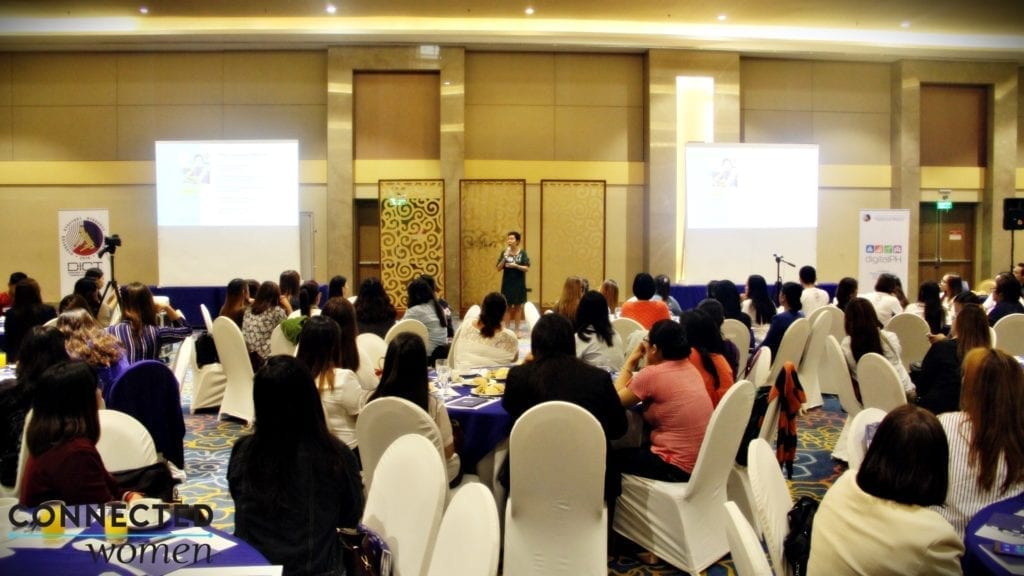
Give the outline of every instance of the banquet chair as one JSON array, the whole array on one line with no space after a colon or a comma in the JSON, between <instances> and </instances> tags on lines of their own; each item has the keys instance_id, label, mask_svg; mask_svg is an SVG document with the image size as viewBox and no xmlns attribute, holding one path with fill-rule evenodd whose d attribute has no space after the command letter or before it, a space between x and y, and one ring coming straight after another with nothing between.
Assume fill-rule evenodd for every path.
<instances>
[{"instance_id":1,"label":"banquet chair","mask_svg":"<svg viewBox=\"0 0 1024 576\"><path fill-rule=\"evenodd\" d=\"M821 406L823 402L820 384L820 375L822 371L822 362L825 352L825 339L829 336L832 319L829 315L821 314L812 322L808 320L811 327L804 352L798 367L798 376L805 393L807 401L803 405L804 409Z\"/></svg>"},{"instance_id":2,"label":"banquet chair","mask_svg":"<svg viewBox=\"0 0 1024 576\"><path fill-rule=\"evenodd\" d=\"M213 320L209 311L205 304L200 304L200 309L204 322L207 331L211 333L213 332Z\"/></svg>"},{"instance_id":3,"label":"banquet chair","mask_svg":"<svg viewBox=\"0 0 1024 576\"><path fill-rule=\"evenodd\" d=\"M360 354L360 365L367 361L371 367L381 368L383 365L383 359L387 350L387 346L382 338L375 334L367 332L359 334L356 338L356 342L357 348Z\"/></svg>"},{"instance_id":4,"label":"banquet chair","mask_svg":"<svg viewBox=\"0 0 1024 576\"><path fill-rule=\"evenodd\" d=\"M149 432L143 424L128 414L117 410L103 409L98 411L100 426L102 432L96 444L96 450L100 455L107 471L113 473L137 469L157 463L159 460L154 442Z\"/></svg>"},{"instance_id":5,"label":"banquet chair","mask_svg":"<svg viewBox=\"0 0 1024 576\"><path fill-rule=\"evenodd\" d=\"M772 576L772 572L761 545L760 539L735 503L728 500L724 505L729 521L726 525L726 532L733 563L735 567L737 576Z\"/></svg>"},{"instance_id":6,"label":"banquet chair","mask_svg":"<svg viewBox=\"0 0 1024 576\"><path fill-rule=\"evenodd\" d=\"M212 333L223 370L227 379L218 417L233 417L250 424L254 421L253 386L254 373L241 331L231 318L219 317L213 322Z\"/></svg>"},{"instance_id":7,"label":"banquet chair","mask_svg":"<svg viewBox=\"0 0 1024 576\"><path fill-rule=\"evenodd\" d=\"M526 301L523 307L524 318L527 324L528 329L532 334L533 327L540 318L540 313L536 306L531 301Z\"/></svg>"},{"instance_id":8,"label":"banquet chair","mask_svg":"<svg viewBox=\"0 0 1024 576\"><path fill-rule=\"evenodd\" d=\"M510 486L505 515L503 575L508 576L566 574L569 566L572 574L607 575L607 510L604 500L606 441L601 426L594 416L578 405L559 401L543 402L527 411L513 425L509 447Z\"/></svg>"},{"instance_id":9,"label":"banquet chair","mask_svg":"<svg viewBox=\"0 0 1024 576\"><path fill-rule=\"evenodd\" d=\"M409 434L397 438L379 459L376 481L369 491L363 513L362 523L383 538L392 554L393 573L397 576L426 576L441 522L447 484L443 464L429 440L418 434Z\"/></svg>"},{"instance_id":10,"label":"banquet chair","mask_svg":"<svg viewBox=\"0 0 1024 576\"><path fill-rule=\"evenodd\" d=\"M738 320L730 318L724 320L721 330L724 338L730 341L737 347L739 354L739 360L738 365L741 371L745 369L750 355L751 334L749 328ZM738 378L743 374L737 374Z\"/></svg>"},{"instance_id":11,"label":"banquet chair","mask_svg":"<svg viewBox=\"0 0 1024 576\"><path fill-rule=\"evenodd\" d=\"M430 562L428 576L496 576L501 546L499 521L497 513L493 506L493 497L487 487L479 483L470 483L458 488L443 515Z\"/></svg>"},{"instance_id":12,"label":"banquet chair","mask_svg":"<svg viewBox=\"0 0 1024 576\"><path fill-rule=\"evenodd\" d=\"M856 415L852 420L850 427L851 429L847 442L847 450L848 456L847 460L850 470L857 470L862 463L868 447L865 443L866 431L867 426L879 423L885 418L886 412L878 408L871 407L867 407Z\"/></svg>"},{"instance_id":13,"label":"banquet chair","mask_svg":"<svg viewBox=\"0 0 1024 576\"><path fill-rule=\"evenodd\" d=\"M179 385L179 389L184 383L186 375L195 354L195 347L194 336L189 336L180 343L177 348L171 362L172 370Z\"/></svg>"},{"instance_id":14,"label":"banquet chair","mask_svg":"<svg viewBox=\"0 0 1024 576\"><path fill-rule=\"evenodd\" d=\"M52 327L56 327L59 318L55 317L43 323L43 327L49 328Z\"/></svg>"},{"instance_id":15,"label":"banquet chair","mask_svg":"<svg viewBox=\"0 0 1024 576\"><path fill-rule=\"evenodd\" d=\"M626 344L629 340L629 336L636 331L646 331L644 327L638 322L631 318L621 317L613 320L611 324L613 328L619 335L623 343ZM633 349L627 349L627 356Z\"/></svg>"},{"instance_id":16,"label":"banquet chair","mask_svg":"<svg viewBox=\"0 0 1024 576\"><path fill-rule=\"evenodd\" d=\"M901 405L906 404L906 396L895 369L884 356L876 353L867 353L862 356L857 364L857 372L863 407L874 407L879 408L887 412Z\"/></svg>"},{"instance_id":17,"label":"banquet chair","mask_svg":"<svg viewBox=\"0 0 1024 576\"><path fill-rule=\"evenodd\" d=\"M618 500L613 525L615 531L642 546L670 564L692 574L698 574L730 551L724 527L728 520L723 506L726 501L726 483L745 429L740 423L749 420L754 398L754 386L748 382L740 382L731 386L714 411L704 436L690 480L684 483L664 482L627 474L622 477L622 493Z\"/></svg>"},{"instance_id":18,"label":"banquet chair","mask_svg":"<svg viewBox=\"0 0 1024 576\"><path fill-rule=\"evenodd\" d=\"M901 351L901 360L905 369L909 369L910 363L922 361L931 344L928 338L930 330L925 320L916 314L904 312L896 315L887 322L884 329L895 334L899 340Z\"/></svg>"},{"instance_id":19,"label":"banquet chair","mask_svg":"<svg viewBox=\"0 0 1024 576\"><path fill-rule=\"evenodd\" d=\"M997 337L993 341L993 347L997 347L1009 354L1015 356L1019 356L1024 355L1024 314L1017 313L1006 316L997 321L993 328Z\"/></svg>"},{"instance_id":20,"label":"banquet chair","mask_svg":"<svg viewBox=\"0 0 1024 576\"><path fill-rule=\"evenodd\" d=\"M851 421L863 408L861 401L857 399L845 357L837 340L831 335L826 339L825 348L825 356L823 366L826 380L831 382L837 392L841 408L847 413L843 428L837 440L831 457L843 461L847 461L847 440L850 430Z\"/></svg>"},{"instance_id":21,"label":"banquet chair","mask_svg":"<svg viewBox=\"0 0 1024 576\"><path fill-rule=\"evenodd\" d=\"M761 385L756 383L767 381L767 376L772 364L772 354L770 349L762 347L758 349L754 356L749 370L746 375L746 379L755 385L755 389Z\"/></svg>"},{"instance_id":22,"label":"banquet chair","mask_svg":"<svg viewBox=\"0 0 1024 576\"><path fill-rule=\"evenodd\" d=\"M382 397L367 403L361 412L356 422L356 436L362 468L364 485L368 490L372 488L372 484L379 461L389 446L400 437L409 434L416 434L424 437L431 442L444 463L444 447L439 429L428 413L410 401L396 397Z\"/></svg>"},{"instance_id":23,"label":"banquet chair","mask_svg":"<svg viewBox=\"0 0 1024 576\"><path fill-rule=\"evenodd\" d=\"M829 304L818 309L811 315L828 315L831 319L831 323L830 334L835 338L837 342L841 342L846 335L845 330L845 317L844 312L834 305ZM823 379L820 383L822 393L829 394L838 394L838 390L833 387L834 383L831 379Z\"/></svg>"},{"instance_id":24,"label":"banquet chair","mask_svg":"<svg viewBox=\"0 0 1024 576\"><path fill-rule=\"evenodd\" d=\"M789 567L783 556L783 543L789 529L788 514L793 505L792 499L774 450L762 439L756 439L748 445L748 460L751 484L756 512L771 562L777 575L782 576L791 574Z\"/></svg>"},{"instance_id":25,"label":"banquet chair","mask_svg":"<svg viewBox=\"0 0 1024 576\"><path fill-rule=\"evenodd\" d=\"M461 335L466 327L474 324L478 320L481 308L478 304L473 304L467 311L460 321L459 325L454 334L449 349L448 361L450 366L454 366L454 360L456 357L456 351Z\"/></svg>"},{"instance_id":26,"label":"banquet chair","mask_svg":"<svg viewBox=\"0 0 1024 576\"><path fill-rule=\"evenodd\" d=\"M786 362L792 362L794 366L799 366L805 350L810 331L810 324L806 318L798 318L786 330L778 349L777 355L772 358L772 364L765 381L761 382L751 380L756 387L772 385Z\"/></svg>"},{"instance_id":27,"label":"banquet chair","mask_svg":"<svg viewBox=\"0 0 1024 576\"><path fill-rule=\"evenodd\" d=\"M297 352L297 344L291 342L284 334L281 326L279 323L272 331L270 337L270 349L271 355L284 355L295 356Z\"/></svg>"},{"instance_id":28,"label":"banquet chair","mask_svg":"<svg viewBox=\"0 0 1024 576\"><path fill-rule=\"evenodd\" d=\"M752 526L756 533L760 533L757 517L754 510L753 498L750 486L748 467L734 462L727 481L727 497L743 515L748 523ZM777 401L773 401L767 407L764 418L774 417L777 421L779 407ZM761 436L761 433L767 434L771 430L771 426L766 426L763 420L759 436L770 442L774 439ZM739 450L744 449L740 445ZM750 382L745 380L743 382Z\"/></svg>"},{"instance_id":29,"label":"banquet chair","mask_svg":"<svg viewBox=\"0 0 1024 576\"><path fill-rule=\"evenodd\" d=\"M178 383L172 371L160 361L144 360L131 365L114 383L107 399L107 408L123 412L135 418L149 431L158 452L181 469L185 468L183 442L185 434L185 427Z\"/></svg>"},{"instance_id":30,"label":"banquet chair","mask_svg":"<svg viewBox=\"0 0 1024 576\"><path fill-rule=\"evenodd\" d=\"M216 407L221 404L225 391L227 379L222 366L219 362L208 364L200 367L197 362L197 355L193 353L190 360L190 365L192 372L192 391L190 405L190 412L194 414L199 409ZM195 343L193 338L192 345L194 349Z\"/></svg>"},{"instance_id":31,"label":"banquet chair","mask_svg":"<svg viewBox=\"0 0 1024 576\"><path fill-rule=\"evenodd\" d=\"M387 332L383 340L386 346L399 334L405 332L410 332L420 337L423 341L425 346L429 346L429 338L426 326L418 320L410 318L408 319L403 319L395 323Z\"/></svg>"}]
</instances>

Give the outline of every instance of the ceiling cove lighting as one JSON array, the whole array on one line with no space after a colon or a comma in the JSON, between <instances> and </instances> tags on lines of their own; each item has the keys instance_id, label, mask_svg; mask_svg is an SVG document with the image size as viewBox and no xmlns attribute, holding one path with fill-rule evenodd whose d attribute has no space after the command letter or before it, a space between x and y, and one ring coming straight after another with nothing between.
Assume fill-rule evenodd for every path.
<instances>
[{"instance_id":1,"label":"ceiling cove lighting","mask_svg":"<svg viewBox=\"0 0 1024 576\"><path fill-rule=\"evenodd\" d=\"M149 13L149 11L148 7L144 6L141 6L138 10L140 14L141 14L145 15Z\"/></svg>"},{"instance_id":2,"label":"ceiling cove lighting","mask_svg":"<svg viewBox=\"0 0 1024 576\"><path fill-rule=\"evenodd\" d=\"M325 12L329 14L335 14L337 10L336 6L334 4L328 3L325 8Z\"/></svg>"},{"instance_id":3,"label":"ceiling cove lighting","mask_svg":"<svg viewBox=\"0 0 1024 576\"><path fill-rule=\"evenodd\" d=\"M526 15L533 15L535 11L533 7L527 7L524 12L525 12Z\"/></svg>"},{"instance_id":4,"label":"ceiling cove lighting","mask_svg":"<svg viewBox=\"0 0 1024 576\"><path fill-rule=\"evenodd\" d=\"M720 21L726 21L727 19L727 15L725 14L720 14L717 16L717 20Z\"/></svg>"}]
</instances>

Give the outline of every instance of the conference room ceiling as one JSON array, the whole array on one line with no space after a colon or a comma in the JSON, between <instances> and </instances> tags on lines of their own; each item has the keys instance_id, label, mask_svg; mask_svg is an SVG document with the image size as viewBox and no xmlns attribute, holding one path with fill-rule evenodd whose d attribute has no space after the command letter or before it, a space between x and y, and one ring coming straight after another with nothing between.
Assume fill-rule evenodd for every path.
<instances>
[{"instance_id":1,"label":"conference room ceiling","mask_svg":"<svg viewBox=\"0 0 1024 576\"><path fill-rule=\"evenodd\" d=\"M928 58L1012 61L1024 64L1024 0L852 0L487 0L69 0L0 0L0 50L116 50L321 49L327 46L399 44L457 45L476 50L641 51L650 48L735 51L745 55L891 61L906 58ZM336 12L325 11L332 2Z\"/></svg>"}]
</instances>

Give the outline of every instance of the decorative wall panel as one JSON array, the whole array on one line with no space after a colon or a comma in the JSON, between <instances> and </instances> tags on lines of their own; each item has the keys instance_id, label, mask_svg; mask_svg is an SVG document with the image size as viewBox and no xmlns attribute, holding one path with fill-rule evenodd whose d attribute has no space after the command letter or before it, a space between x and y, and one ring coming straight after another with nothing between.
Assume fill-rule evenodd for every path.
<instances>
[{"instance_id":1,"label":"decorative wall panel","mask_svg":"<svg viewBox=\"0 0 1024 576\"><path fill-rule=\"evenodd\" d=\"M394 305L399 308L407 308L407 285L415 277L421 274L431 274L435 279L439 288L443 290L445 281L444 266L444 180L380 180L378 185L380 213L381 280Z\"/></svg>"},{"instance_id":2,"label":"decorative wall panel","mask_svg":"<svg viewBox=\"0 0 1024 576\"><path fill-rule=\"evenodd\" d=\"M589 280L591 288L597 289L604 278L605 266L605 201L606 181L560 180L541 180L541 249L539 261L534 260L534 268L541 271L541 305L545 308L553 306L560 296L565 279L570 276L580 276Z\"/></svg>"},{"instance_id":3,"label":"decorative wall panel","mask_svg":"<svg viewBox=\"0 0 1024 576\"><path fill-rule=\"evenodd\" d=\"M487 293L501 289L501 273L496 270L496 262L505 247L505 240L509 231L518 231L525 236L525 180L460 180L461 191L460 210L461 217L460 254L461 297L460 308L464 310L475 304L480 304ZM529 246L523 248L530 254Z\"/></svg>"}]
</instances>

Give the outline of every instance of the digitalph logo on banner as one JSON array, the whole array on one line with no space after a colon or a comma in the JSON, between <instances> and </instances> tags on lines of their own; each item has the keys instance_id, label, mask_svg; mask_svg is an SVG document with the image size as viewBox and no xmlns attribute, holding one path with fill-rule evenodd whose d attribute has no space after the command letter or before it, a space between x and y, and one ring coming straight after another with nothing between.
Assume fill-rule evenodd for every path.
<instances>
[{"instance_id":1,"label":"digitalph logo on banner","mask_svg":"<svg viewBox=\"0 0 1024 576\"><path fill-rule=\"evenodd\" d=\"M894 263L898 263L902 262L903 245L899 244L866 244L864 251L864 261L868 263L877 264Z\"/></svg>"}]
</instances>

